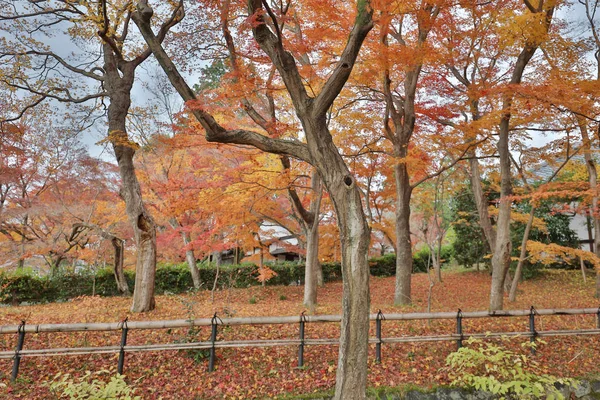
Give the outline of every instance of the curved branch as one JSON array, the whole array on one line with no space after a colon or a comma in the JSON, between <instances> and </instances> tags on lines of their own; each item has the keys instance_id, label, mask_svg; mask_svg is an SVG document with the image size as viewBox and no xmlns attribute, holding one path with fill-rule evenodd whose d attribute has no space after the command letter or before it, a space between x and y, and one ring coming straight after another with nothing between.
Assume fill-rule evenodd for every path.
<instances>
[{"instance_id":1,"label":"curved branch","mask_svg":"<svg viewBox=\"0 0 600 400\"><path fill-rule=\"evenodd\" d=\"M325 114L336 98L341 91L349 77L358 56L361 46L367 35L373 26L372 18L373 10L368 1L358 1L359 7L358 14L346 45L335 68L315 100L314 114L318 116Z\"/></svg>"},{"instance_id":2,"label":"curved branch","mask_svg":"<svg viewBox=\"0 0 600 400\"><path fill-rule=\"evenodd\" d=\"M55 60L64 67L70 71L87 77L99 81L104 81L104 77L95 74L91 71L100 70L98 67L96 67L89 71L74 66L70 64L64 59L53 52L44 52L33 50L22 52L5 52L1 53L1 56L18 56L33 55L46 57L46 59L51 58Z\"/></svg>"},{"instance_id":3,"label":"curved branch","mask_svg":"<svg viewBox=\"0 0 600 400\"><path fill-rule=\"evenodd\" d=\"M152 8L148 5L147 0L140 0L137 5L137 10L132 14L132 18L138 27L150 49L173 85L184 101L190 102L190 111L206 131L206 139L211 142L226 143L232 143L252 146L264 151L276 154L285 154L309 162L310 158L307 146L300 142L269 138L256 132L245 130L227 130L223 127L208 113L197 106L196 96L162 46L159 40L152 30L150 22L153 12Z\"/></svg>"}]
</instances>

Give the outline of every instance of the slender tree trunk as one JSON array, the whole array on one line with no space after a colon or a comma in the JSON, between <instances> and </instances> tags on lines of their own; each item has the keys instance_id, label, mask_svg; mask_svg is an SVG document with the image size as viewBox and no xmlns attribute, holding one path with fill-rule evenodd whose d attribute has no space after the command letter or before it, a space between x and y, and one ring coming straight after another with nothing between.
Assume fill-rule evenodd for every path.
<instances>
[{"instance_id":1,"label":"slender tree trunk","mask_svg":"<svg viewBox=\"0 0 600 400\"><path fill-rule=\"evenodd\" d=\"M526 248L529 237L530 232L533 224L534 218L535 208L536 207L532 206L523 236L522 240L521 247L520 255L517 267L512 282L510 289L509 296L509 301L513 302L516 301L517 295L517 287L522 275L522 269L526 258L527 252Z\"/></svg>"},{"instance_id":2,"label":"slender tree trunk","mask_svg":"<svg viewBox=\"0 0 600 400\"><path fill-rule=\"evenodd\" d=\"M122 184L120 194L125 202L127 215L133 230L136 247L136 273L132 307L131 312L142 312L149 311L155 308L154 290L155 282L156 256L156 230L154 221L144 206L141 188L135 172L133 158L138 145L130 141L126 129L126 119L131 102L130 94L134 79L134 66L122 65L118 68L116 59L109 45L105 44L104 54L105 58L105 90L109 93L110 102L108 109L108 125L109 137L116 157Z\"/></svg>"},{"instance_id":3,"label":"slender tree trunk","mask_svg":"<svg viewBox=\"0 0 600 400\"><path fill-rule=\"evenodd\" d=\"M200 274L196 264L196 260L194 252L191 248L186 251L186 259L191 275L193 283L195 289L199 289L201 287L201 283ZM182 237L184 245L188 246L191 241L190 235L186 232L182 232Z\"/></svg>"},{"instance_id":4,"label":"slender tree trunk","mask_svg":"<svg viewBox=\"0 0 600 400\"><path fill-rule=\"evenodd\" d=\"M441 252L439 248L437 249L433 249L435 250L432 256L433 263L436 280L439 283L443 282L442 281L441 268Z\"/></svg>"},{"instance_id":5,"label":"slender tree trunk","mask_svg":"<svg viewBox=\"0 0 600 400\"><path fill-rule=\"evenodd\" d=\"M413 264L411 238L410 235L410 200L412 192L412 187L410 186L407 165L404 163L397 163L394 167L396 186L396 193L397 197L395 214L396 222L396 273L394 303L396 305L405 305L411 303L411 277Z\"/></svg>"},{"instance_id":6,"label":"slender tree trunk","mask_svg":"<svg viewBox=\"0 0 600 400\"><path fill-rule=\"evenodd\" d=\"M312 313L315 310L317 302L318 272L317 267L319 266L318 253L319 238L318 233L318 219L306 230L306 246L305 278L304 299L304 304Z\"/></svg>"},{"instance_id":7,"label":"slender tree trunk","mask_svg":"<svg viewBox=\"0 0 600 400\"><path fill-rule=\"evenodd\" d=\"M124 241L114 236L110 239L114 249L114 274L118 290L121 294L126 295L130 294L129 288L124 273Z\"/></svg>"},{"instance_id":8,"label":"slender tree trunk","mask_svg":"<svg viewBox=\"0 0 600 400\"><path fill-rule=\"evenodd\" d=\"M490 298L490 311L503 310L504 283L511 259L510 221L511 207L512 203L509 197L512 193L512 187L510 165L510 158L508 142L508 125L510 116L505 115L500 125L506 125L506 129L501 129L498 147L500 158L501 182L501 193L498 218L496 232L496 245L492 259L492 278Z\"/></svg>"},{"instance_id":9,"label":"slender tree trunk","mask_svg":"<svg viewBox=\"0 0 600 400\"><path fill-rule=\"evenodd\" d=\"M475 157L475 153L474 151L470 153L471 158L469 160L470 172L469 176L479 217L480 225L490 249L494 250L496 246L496 233L491 223L491 219L489 215L488 206L488 200L483 191L481 183L481 172L478 161Z\"/></svg>"}]
</instances>

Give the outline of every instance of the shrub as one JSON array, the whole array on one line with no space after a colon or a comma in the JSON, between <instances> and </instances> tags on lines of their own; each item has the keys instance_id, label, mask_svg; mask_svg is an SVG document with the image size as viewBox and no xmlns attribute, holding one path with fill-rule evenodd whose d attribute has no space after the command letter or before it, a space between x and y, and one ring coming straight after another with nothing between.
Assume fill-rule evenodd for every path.
<instances>
[{"instance_id":1,"label":"shrub","mask_svg":"<svg viewBox=\"0 0 600 400\"><path fill-rule=\"evenodd\" d=\"M369 260L370 270L371 275L385 277L394 276L396 272L396 254L387 254L381 257L375 258Z\"/></svg>"},{"instance_id":2,"label":"shrub","mask_svg":"<svg viewBox=\"0 0 600 400\"><path fill-rule=\"evenodd\" d=\"M112 269L107 268L95 271L89 270L77 273L63 272L50 276L41 277L30 271L20 271L10 274L0 273L0 302L15 304L24 302L37 303L64 301L75 297L96 295L105 296L114 296L119 295ZM160 294L172 293L173 294L184 293L194 288L190 271L186 263L179 264L160 264L156 270L155 293ZM238 265L220 265L217 283L217 289L232 287L244 288L261 284L258 279L258 268L255 264L245 263ZM276 262L267 265L276 274L264 283L269 286L280 285L302 284L304 280L305 266L303 262ZM371 259L369 263L372 276L393 276L395 272L395 254L388 254L378 258ZM341 265L338 261L321 263L324 282L341 281ZM217 270L214 265L199 264L198 267L202 284L204 289L212 289ZM125 270L125 277L131 291L134 287L135 271ZM415 270L419 270L419 266L423 264L422 260L425 256L417 252L414 257ZM442 256L448 260L447 250L443 250Z\"/></svg>"},{"instance_id":3,"label":"shrub","mask_svg":"<svg viewBox=\"0 0 600 400\"><path fill-rule=\"evenodd\" d=\"M427 272L428 264L431 268L432 265L430 259L430 252L429 247L425 246L413 254L413 272ZM441 249L441 257L442 265L449 262L453 257L454 249L452 245L444 245Z\"/></svg>"},{"instance_id":4,"label":"shrub","mask_svg":"<svg viewBox=\"0 0 600 400\"><path fill-rule=\"evenodd\" d=\"M461 348L448 356L446 362L448 366L449 376L452 380L451 385L486 391L499 396L501 400L508 396L515 396L519 399L535 399L543 397L550 399L565 399L555 385L557 383L570 386L575 386L577 381L570 379L561 379L542 373L539 364L523 353L516 353L492 342L471 338L465 342L467 346ZM525 342L522 347L527 349L536 344Z\"/></svg>"},{"instance_id":5,"label":"shrub","mask_svg":"<svg viewBox=\"0 0 600 400\"><path fill-rule=\"evenodd\" d=\"M135 390L128 386L124 379L124 375L115 374L106 382L106 376L99 379L102 375L109 375L113 372L106 370L93 373L87 371L82 377L74 378L67 374L62 375L58 373L50 384L50 388L59 398L101 400L137 400L142 398L134 395Z\"/></svg>"}]
</instances>

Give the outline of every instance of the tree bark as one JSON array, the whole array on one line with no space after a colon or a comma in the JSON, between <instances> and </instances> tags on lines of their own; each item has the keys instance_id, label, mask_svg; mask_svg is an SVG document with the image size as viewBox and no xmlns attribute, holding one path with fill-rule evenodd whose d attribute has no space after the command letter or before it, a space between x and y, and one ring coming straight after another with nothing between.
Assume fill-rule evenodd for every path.
<instances>
[{"instance_id":1,"label":"tree bark","mask_svg":"<svg viewBox=\"0 0 600 400\"><path fill-rule=\"evenodd\" d=\"M317 266L319 262L318 257L318 245L319 241L318 230L318 222L314 222L310 228L306 230L306 252L305 269L304 304L310 311L312 313L314 312L317 304L317 287L318 285Z\"/></svg>"},{"instance_id":2,"label":"tree bark","mask_svg":"<svg viewBox=\"0 0 600 400\"><path fill-rule=\"evenodd\" d=\"M481 228L482 228L484 235L490 249L495 249L496 245L496 233L491 223L491 219L489 215L488 206L488 200L483 191L481 183L481 172L479 162L475 156L475 151L473 150L470 154L469 164L470 168L470 173L469 175L472 189L478 213Z\"/></svg>"},{"instance_id":3,"label":"tree bark","mask_svg":"<svg viewBox=\"0 0 600 400\"><path fill-rule=\"evenodd\" d=\"M521 247L520 255L517 267L512 282L510 289L509 296L509 301L513 302L516 301L518 284L521 278L522 273L522 269L524 264L527 253L526 247L531 229L534 221L535 206L532 206L523 236L522 240Z\"/></svg>"},{"instance_id":4,"label":"tree bark","mask_svg":"<svg viewBox=\"0 0 600 400\"><path fill-rule=\"evenodd\" d=\"M406 163L398 162L394 167L394 171L396 186L396 208L395 212L396 246L396 272L394 302L395 305L406 305L411 303L411 278L413 266L412 249L410 233L410 200L412 192L412 188L409 182L409 176Z\"/></svg>"},{"instance_id":5,"label":"tree bark","mask_svg":"<svg viewBox=\"0 0 600 400\"><path fill-rule=\"evenodd\" d=\"M320 178L316 170L312 175L312 180L311 184L314 198L311 202L310 211L311 218L307 220L303 218L303 224L306 237L306 247L305 276L305 282L304 305L313 313L317 304L317 287L319 284L319 276L322 283L323 278L318 256L319 242L319 217L320 205L322 197L322 191Z\"/></svg>"},{"instance_id":6,"label":"tree bark","mask_svg":"<svg viewBox=\"0 0 600 400\"><path fill-rule=\"evenodd\" d=\"M581 117L577 117L579 128L581 133L584 150L584 157L588 174L588 178L590 189L593 193L590 217L593 223L593 252L598 256L600 256L600 222L598 204L599 206L596 163L591 155L592 147L592 143L589 136L587 122ZM600 299L600 271L597 271L596 276L596 290L595 297Z\"/></svg>"},{"instance_id":7,"label":"tree bark","mask_svg":"<svg viewBox=\"0 0 600 400\"><path fill-rule=\"evenodd\" d=\"M130 294L129 288L124 273L124 240L114 236L110 239L114 249L114 274L118 290L121 294L126 295Z\"/></svg>"},{"instance_id":8,"label":"tree bark","mask_svg":"<svg viewBox=\"0 0 600 400\"><path fill-rule=\"evenodd\" d=\"M131 102L130 95L134 80L134 65L126 64L119 64L109 45L104 43L104 50L105 88L111 101L108 107L108 137L112 145L116 157L122 184L120 194L125 202L128 219L133 229L136 248L136 274L133 301L131 308L131 312L142 312L149 311L155 308L154 292L156 261L156 230L154 220L145 208L142 197L140 184L135 173L135 169L133 160L137 145L129 140L126 125L127 116Z\"/></svg>"},{"instance_id":9,"label":"tree bark","mask_svg":"<svg viewBox=\"0 0 600 400\"><path fill-rule=\"evenodd\" d=\"M318 235L319 215L322 196L322 189L321 180L316 168L311 175L311 189L313 196L308 211L303 205L294 187L288 187L288 193L293 209L298 217L303 232L306 238L306 249L304 291L304 305L313 313L317 303L317 286L322 284L323 279L318 256L319 237ZM290 161L288 157L281 157L281 161L284 169L289 170L291 166Z\"/></svg>"},{"instance_id":10,"label":"tree bark","mask_svg":"<svg viewBox=\"0 0 600 400\"><path fill-rule=\"evenodd\" d=\"M191 275L193 283L195 289L200 289L202 282L201 284L200 274L196 264L196 260L194 252L191 248L186 251L186 259ZM182 232L182 237L184 245L188 246L191 241L190 235L186 232Z\"/></svg>"}]
</instances>

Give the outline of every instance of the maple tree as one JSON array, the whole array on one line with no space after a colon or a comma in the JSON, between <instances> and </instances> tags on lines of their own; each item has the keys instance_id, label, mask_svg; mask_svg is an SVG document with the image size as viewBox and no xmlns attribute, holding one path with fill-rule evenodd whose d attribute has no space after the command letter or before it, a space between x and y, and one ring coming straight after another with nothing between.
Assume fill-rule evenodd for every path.
<instances>
[{"instance_id":1,"label":"maple tree","mask_svg":"<svg viewBox=\"0 0 600 400\"><path fill-rule=\"evenodd\" d=\"M452 20L456 26L467 25L469 34L461 35L459 30L455 30L457 43L451 42L448 47L448 58L446 62L448 72L457 83L450 87L462 86L461 94L465 107L461 113L471 116L462 125L461 130L467 134L466 142L473 142L478 135L490 135L489 129L494 126L498 133L497 151L500 169L500 197L495 229L493 228L481 187L481 174L475 151L471 152L471 181L483 230L492 250L492 282L490 294L490 310L503 308L503 291L510 261L511 248L510 241L510 226L512 183L511 160L509 148L509 135L512 130L511 119L524 118L519 122L525 124L529 103L521 104L518 94L527 67L539 47L547 42L554 12L558 4L553 1L539 1L534 4L526 0L522 2L507 2L495 10L480 7L468 8L468 14L462 20L458 14ZM445 122L450 126L457 127L457 123Z\"/></svg>"},{"instance_id":2,"label":"maple tree","mask_svg":"<svg viewBox=\"0 0 600 400\"><path fill-rule=\"evenodd\" d=\"M278 139L245 129L227 130L197 104L190 104L190 111L203 127L209 141L251 145L264 151L288 155L307 162L316 167L334 203L338 220L342 245L342 267L344 279L343 314L336 389L336 398L364 398L366 383L366 362L369 303L369 274L367 256L370 235L363 209L359 190L346 164L333 143L326 121L327 112L348 79L358 55L362 43L373 25L371 18L373 11L368 1L359 1L356 17L347 44L341 52L335 68L324 81L317 95L311 96L307 91L292 53L285 50L281 23L269 7L258 1L248 1L248 7L253 19L251 26L254 39L270 59L284 83L306 135L306 144L296 141ZM197 96L185 81L151 29L151 21L154 13L147 1L140 1L133 19L171 82L185 101L194 102ZM287 10L287 6L277 11L282 15ZM273 30L266 24L268 19L273 25Z\"/></svg>"},{"instance_id":3,"label":"maple tree","mask_svg":"<svg viewBox=\"0 0 600 400\"><path fill-rule=\"evenodd\" d=\"M154 278L156 266L156 237L154 221L144 205L134 167L133 160L138 145L130 140L127 131L127 121L136 70L151 55L150 51L132 38L130 34L130 25L133 2L129 1L108 2L104 0L89 2L75 2L67 0L53 1L0 3L0 20L5 30L12 34L2 38L0 56L5 62L2 72L2 82L13 90L18 90L30 94L20 110L6 118L15 120L22 116L23 112L46 101L79 105L90 104L85 112L89 115L93 109L103 110L102 98L110 101L105 110L107 119L107 140L112 145L120 172L122 185L121 193L134 234L137 249L136 266L136 281L131 309L139 312L154 309ZM162 42L171 27L178 21L180 9L176 7L168 12L157 39ZM81 52L61 55L60 43L51 43L54 35L82 47ZM96 41L101 51L89 52L88 41Z\"/></svg>"},{"instance_id":4,"label":"maple tree","mask_svg":"<svg viewBox=\"0 0 600 400\"><path fill-rule=\"evenodd\" d=\"M0 210L0 229L3 235L2 248L7 256L6 265L15 265L21 269L27 261L35 266L35 260L40 258L44 260L50 273L55 275L65 262L81 260L92 263L96 255L86 253L91 247L100 248L102 238L113 241L119 252L115 258L115 273L119 287L125 294L128 290L122 272L123 240L110 232L121 223L119 209L111 209L106 205L114 202L116 197L115 171L112 165L89 157L79 140L77 129L61 126L40 109L35 113L27 113L19 122L3 124L1 128L2 136L0 147L2 155L1 166L2 172ZM101 235L97 238L85 232L88 228Z\"/></svg>"}]
</instances>

